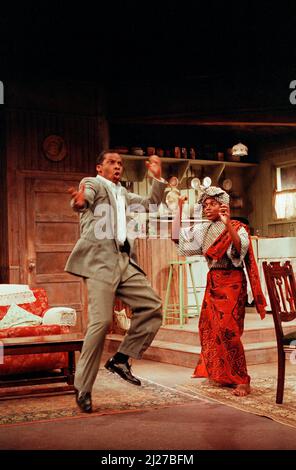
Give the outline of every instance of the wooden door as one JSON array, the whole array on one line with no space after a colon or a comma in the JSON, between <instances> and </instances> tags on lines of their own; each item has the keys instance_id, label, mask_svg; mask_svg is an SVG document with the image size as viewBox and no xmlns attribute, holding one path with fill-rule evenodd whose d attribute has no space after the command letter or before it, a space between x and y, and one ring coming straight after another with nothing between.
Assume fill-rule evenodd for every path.
<instances>
[{"instance_id":1,"label":"wooden door","mask_svg":"<svg viewBox=\"0 0 296 470\"><path fill-rule=\"evenodd\" d=\"M47 292L50 306L68 306L76 309L77 315L77 324L74 330L83 331L85 326L85 321L83 320L84 290L83 281L79 278L63 271L68 257L79 236L79 217L70 206L70 199L67 189L71 186L78 186L79 181L53 180L31 178L26 180L26 253L24 257L24 269L27 274L27 281L30 286L43 287Z\"/></svg>"}]
</instances>

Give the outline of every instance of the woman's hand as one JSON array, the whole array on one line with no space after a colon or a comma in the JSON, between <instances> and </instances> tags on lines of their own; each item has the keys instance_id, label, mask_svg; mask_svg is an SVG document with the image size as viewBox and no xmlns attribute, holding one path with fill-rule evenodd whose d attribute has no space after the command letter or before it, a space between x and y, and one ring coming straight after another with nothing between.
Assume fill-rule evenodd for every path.
<instances>
[{"instance_id":1,"label":"woman's hand","mask_svg":"<svg viewBox=\"0 0 296 470\"><path fill-rule=\"evenodd\" d=\"M231 223L229 206L225 204L221 204L221 206L219 212L220 218L221 220L224 224L230 235L235 248L238 253L240 254L241 250L241 241L239 236L237 232L234 228Z\"/></svg>"},{"instance_id":2,"label":"woman's hand","mask_svg":"<svg viewBox=\"0 0 296 470\"><path fill-rule=\"evenodd\" d=\"M221 204L221 206L219 212L220 219L224 224L226 227L230 221L230 213L229 206L225 204Z\"/></svg>"}]
</instances>

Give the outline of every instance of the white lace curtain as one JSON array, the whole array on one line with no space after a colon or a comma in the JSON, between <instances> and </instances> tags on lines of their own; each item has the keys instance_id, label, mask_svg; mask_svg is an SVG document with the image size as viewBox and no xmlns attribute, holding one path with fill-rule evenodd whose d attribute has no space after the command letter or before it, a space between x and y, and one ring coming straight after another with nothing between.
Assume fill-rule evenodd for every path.
<instances>
[{"instance_id":1,"label":"white lace curtain","mask_svg":"<svg viewBox=\"0 0 296 470\"><path fill-rule=\"evenodd\" d=\"M287 219L296 218L296 193L295 189L290 191L285 191L277 192L275 195L275 208L276 214L278 219Z\"/></svg>"}]
</instances>

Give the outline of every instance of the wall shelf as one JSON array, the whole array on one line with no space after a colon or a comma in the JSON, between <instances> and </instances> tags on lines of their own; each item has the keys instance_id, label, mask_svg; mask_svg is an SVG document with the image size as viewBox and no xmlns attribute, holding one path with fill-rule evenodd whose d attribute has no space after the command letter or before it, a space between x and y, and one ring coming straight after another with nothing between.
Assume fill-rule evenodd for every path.
<instances>
[{"instance_id":1,"label":"wall shelf","mask_svg":"<svg viewBox=\"0 0 296 470\"><path fill-rule=\"evenodd\" d=\"M226 161L218 161L198 159L180 159L165 157L161 157L163 172L163 177L166 178L173 175L177 177L181 182L189 168L192 168L208 166L212 167L211 176L213 181L217 181L226 167L235 167L239 168L248 167L253 167L259 165L256 163L234 162ZM142 181L147 175L147 169L145 163L149 157L147 156L142 156L122 154L121 155L124 165L124 170L122 180L125 181Z\"/></svg>"}]
</instances>

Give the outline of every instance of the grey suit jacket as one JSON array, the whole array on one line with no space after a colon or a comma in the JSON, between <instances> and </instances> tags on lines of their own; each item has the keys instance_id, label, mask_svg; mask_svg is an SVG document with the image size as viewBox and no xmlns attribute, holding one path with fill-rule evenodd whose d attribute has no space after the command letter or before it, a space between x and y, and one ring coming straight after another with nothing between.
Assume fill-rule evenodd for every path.
<instances>
[{"instance_id":1,"label":"grey suit jacket","mask_svg":"<svg viewBox=\"0 0 296 470\"><path fill-rule=\"evenodd\" d=\"M118 261L119 245L117 238L117 220L116 203L113 195L111 189L100 182L99 178L93 177L83 178L80 184L85 184L85 196L87 203L87 208L80 212L80 237L68 259L67 263L65 267L65 271L82 277L93 278L108 283L112 283L113 275L115 267ZM133 193L130 193L122 186L122 194L125 198L126 210L128 213L128 207L134 204L138 205L141 204L147 212L149 209L149 204L154 204L159 205L161 201L167 184L154 179L150 196L145 198ZM126 234L131 248L130 255L130 262L142 271L136 262L133 250L134 240ZM105 237L100 235L104 230L108 233Z\"/></svg>"}]
</instances>

